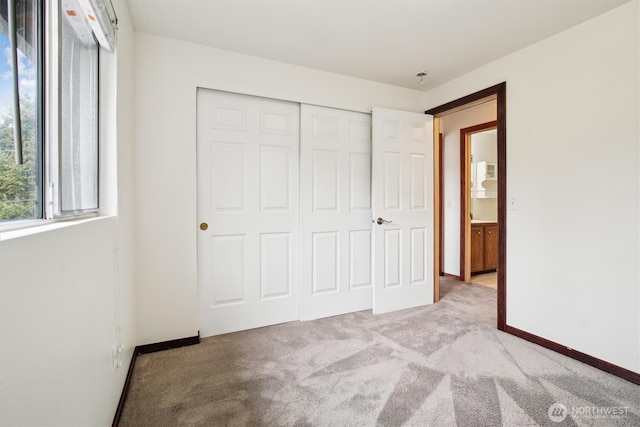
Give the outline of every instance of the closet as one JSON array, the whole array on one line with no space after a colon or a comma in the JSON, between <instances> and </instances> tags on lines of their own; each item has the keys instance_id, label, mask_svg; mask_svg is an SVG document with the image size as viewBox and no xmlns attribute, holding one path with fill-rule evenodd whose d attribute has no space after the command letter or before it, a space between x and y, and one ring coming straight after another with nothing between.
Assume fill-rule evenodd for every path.
<instances>
[{"instance_id":1,"label":"closet","mask_svg":"<svg viewBox=\"0 0 640 427\"><path fill-rule=\"evenodd\" d=\"M378 312L431 302L433 284L429 277L432 245L432 154L430 116L386 110L379 114L379 126L372 125L372 116L368 114L199 88L197 97L198 293L202 337L297 320L307 320L375 308L374 278L378 275ZM372 171L372 130L377 129L385 148L380 151L378 178ZM376 179L379 183L377 214L398 219L379 224L372 222ZM382 301L393 302L387 308Z\"/></svg>"}]
</instances>

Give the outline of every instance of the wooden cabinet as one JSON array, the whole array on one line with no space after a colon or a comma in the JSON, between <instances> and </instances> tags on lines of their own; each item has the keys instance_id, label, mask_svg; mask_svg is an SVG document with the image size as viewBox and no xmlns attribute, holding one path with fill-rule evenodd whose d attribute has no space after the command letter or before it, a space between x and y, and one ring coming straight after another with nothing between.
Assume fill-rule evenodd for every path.
<instances>
[{"instance_id":1,"label":"wooden cabinet","mask_svg":"<svg viewBox=\"0 0 640 427\"><path fill-rule=\"evenodd\" d=\"M498 266L498 225L495 223L477 223L471 225L471 273L483 271L496 270Z\"/></svg>"},{"instance_id":2,"label":"wooden cabinet","mask_svg":"<svg viewBox=\"0 0 640 427\"><path fill-rule=\"evenodd\" d=\"M471 273L484 270L484 224L472 224L471 229Z\"/></svg>"},{"instance_id":3,"label":"wooden cabinet","mask_svg":"<svg viewBox=\"0 0 640 427\"><path fill-rule=\"evenodd\" d=\"M497 269L498 265L498 224L487 224L484 228L484 270L493 270Z\"/></svg>"}]
</instances>

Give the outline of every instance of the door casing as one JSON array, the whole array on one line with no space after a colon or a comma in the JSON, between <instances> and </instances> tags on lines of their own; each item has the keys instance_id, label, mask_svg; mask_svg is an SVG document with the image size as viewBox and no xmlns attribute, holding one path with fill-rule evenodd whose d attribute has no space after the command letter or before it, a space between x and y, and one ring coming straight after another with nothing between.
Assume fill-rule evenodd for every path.
<instances>
[{"instance_id":1,"label":"door casing","mask_svg":"<svg viewBox=\"0 0 640 427\"><path fill-rule=\"evenodd\" d=\"M433 115L436 119L436 124L433 132L440 132L437 118L452 110L459 109L470 104L476 104L489 97L495 97L497 101L497 118L496 122L497 134L497 160L499 165L498 172L498 222L499 238L498 242L497 303L497 329L504 331L506 327L506 289L507 267L506 251L507 227L507 191L506 126L506 81L444 104L425 111L425 114ZM437 299L439 292L439 284L437 280L434 286L434 295ZM436 216L436 229L442 226L439 216ZM436 205L440 203L441 195L436 192ZM436 269L439 269L439 263L435 263ZM439 277L439 271L437 271L436 277ZM436 242L436 250L438 245Z\"/></svg>"}]
</instances>

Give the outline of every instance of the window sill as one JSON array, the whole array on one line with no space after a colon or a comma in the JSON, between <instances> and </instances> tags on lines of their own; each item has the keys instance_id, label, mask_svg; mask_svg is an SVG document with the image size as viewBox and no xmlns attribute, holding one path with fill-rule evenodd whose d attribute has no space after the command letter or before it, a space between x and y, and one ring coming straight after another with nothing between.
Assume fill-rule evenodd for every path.
<instances>
[{"instance_id":1,"label":"window sill","mask_svg":"<svg viewBox=\"0 0 640 427\"><path fill-rule=\"evenodd\" d=\"M21 226L21 228L8 228L4 230L0 225L0 242L3 241L35 235L87 223L105 220L113 216L104 216L92 215L94 216L60 220L42 220L26 221L20 224L15 224L15 226Z\"/></svg>"}]
</instances>

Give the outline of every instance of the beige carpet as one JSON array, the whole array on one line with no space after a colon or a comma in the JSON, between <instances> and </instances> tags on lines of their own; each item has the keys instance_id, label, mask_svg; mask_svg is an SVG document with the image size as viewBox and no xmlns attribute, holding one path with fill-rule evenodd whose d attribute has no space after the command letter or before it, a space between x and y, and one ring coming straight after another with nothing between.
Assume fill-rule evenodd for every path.
<instances>
[{"instance_id":1,"label":"beige carpet","mask_svg":"<svg viewBox=\"0 0 640 427\"><path fill-rule=\"evenodd\" d=\"M442 280L443 299L435 305L376 316L367 311L308 322L296 322L203 339L199 345L139 356L121 422L122 426L534 426L615 426L640 426L640 387L581 363L499 331L495 327L495 291L487 287Z\"/></svg>"}]
</instances>

